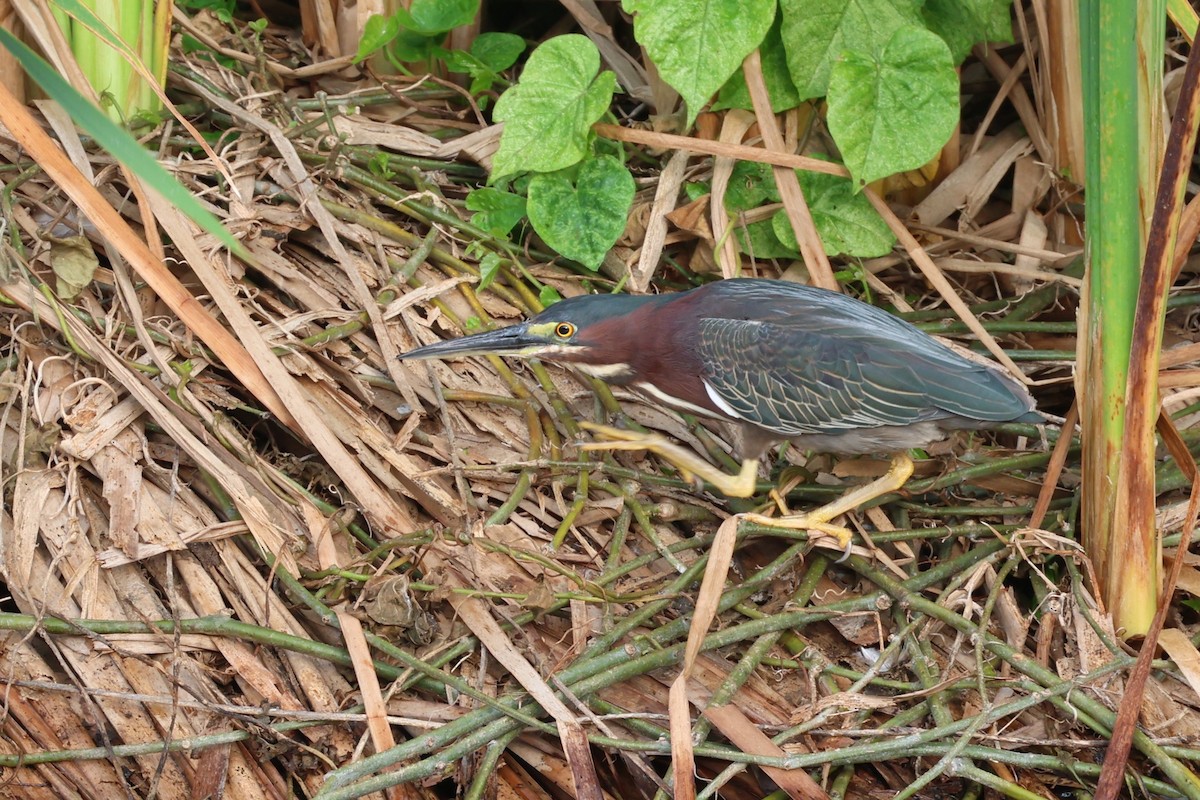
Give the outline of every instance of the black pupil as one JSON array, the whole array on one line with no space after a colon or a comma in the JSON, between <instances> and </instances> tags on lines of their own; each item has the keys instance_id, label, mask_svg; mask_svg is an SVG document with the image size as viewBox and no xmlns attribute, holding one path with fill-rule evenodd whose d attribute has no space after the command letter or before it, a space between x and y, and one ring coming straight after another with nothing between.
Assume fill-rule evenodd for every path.
<instances>
[{"instance_id":1,"label":"black pupil","mask_svg":"<svg viewBox=\"0 0 1200 800\"><path fill-rule=\"evenodd\" d=\"M566 337L572 334L572 329L570 325L566 324L560 324L558 327L558 334L562 337Z\"/></svg>"}]
</instances>

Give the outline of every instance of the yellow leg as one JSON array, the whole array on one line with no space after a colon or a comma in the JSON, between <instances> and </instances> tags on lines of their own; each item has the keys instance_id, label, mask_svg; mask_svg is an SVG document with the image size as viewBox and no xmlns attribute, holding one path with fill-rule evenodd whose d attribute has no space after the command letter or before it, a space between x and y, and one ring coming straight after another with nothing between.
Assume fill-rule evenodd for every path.
<instances>
[{"instance_id":1,"label":"yellow leg","mask_svg":"<svg viewBox=\"0 0 1200 800\"><path fill-rule=\"evenodd\" d=\"M709 483L726 496L743 498L752 496L755 489L759 462L755 459L744 461L740 471L736 476L725 473L687 449L671 441L661 434L635 432L582 421L580 426L609 440L581 444L583 450L645 450L658 454L679 469L686 479L698 478Z\"/></svg>"},{"instance_id":2,"label":"yellow leg","mask_svg":"<svg viewBox=\"0 0 1200 800\"><path fill-rule=\"evenodd\" d=\"M581 447L585 450L645 450L658 454L679 469L687 479L698 478L707 482L728 497L749 497L754 493L758 466L757 460L745 460L737 476L724 473L689 450L671 441L661 434L640 433L582 421L580 426L609 440L585 443ZM914 472L914 464L906 453L893 455L888 471L878 479L848 492L839 498L808 513L775 518L753 513L742 514L743 519L760 524L789 529L814 531L836 539L845 555L849 555L853 534L846 527L830 524L831 521L871 500L902 488Z\"/></svg>"},{"instance_id":3,"label":"yellow leg","mask_svg":"<svg viewBox=\"0 0 1200 800\"><path fill-rule=\"evenodd\" d=\"M871 500L902 488L913 473L914 465L908 454L900 453L893 456L888 471L878 479L848 492L837 499L806 514L776 518L751 513L743 514L743 519L760 524L789 529L816 531L836 539L841 546L845 557L849 555L853 535L851 531L844 527L830 524L831 521Z\"/></svg>"}]
</instances>

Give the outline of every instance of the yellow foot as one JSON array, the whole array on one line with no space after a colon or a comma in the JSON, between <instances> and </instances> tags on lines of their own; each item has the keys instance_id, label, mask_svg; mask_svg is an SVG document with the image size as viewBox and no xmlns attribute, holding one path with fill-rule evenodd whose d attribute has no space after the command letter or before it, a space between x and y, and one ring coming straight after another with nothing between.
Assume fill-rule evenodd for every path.
<instances>
[{"instance_id":1,"label":"yellow foot","mask_svg":"<svg viewBox=\"0 0 1200 800\"><path fill-rule=\"evenodd\" d=\"M774 518L758 514L745 514L742 518L761 524L796 530L816 531L836 540L841 547L843 560L849 556L853 538L851 531L845 527L829 524L832 520L859 507L869 501L902 488L912 474L914 464L906 454L897 454L893 458L887 473L875 481L852 490L836 500L803 515Z\"/></svg>"},{"instance_id":2,"label":"yellow foot","mask_svg":"<svg viewBox=\"0 0 1200 800\"><path fill-rule=\"evenodd\" d=\"M739 474L731 476L705 461L694 453L658 433L641 433L588 422L580 422L581 427L603 437L607 440L581 444L582 450L645 450L657 454L676 467L687 480L698 479L705 481L728 497L749 497L755 492L758 464L757 460L745 460Z\"/></svg>"},{"instance_id":3,"label":"yellow foot","mask_svg":"<svg viewBox=\"0 0 1200 800\"><path fill-rule=\"evenodd\" d=\"M827 521L816 518L812 514L780 517L771 517L754 513L746 513L741 515L742 519L753 523L791 530L804 530L817 533L835 540L842 555L838 562L844 561L850 554L853 544L853 533L846 527L831 524Z\"/></svg>"}]
</instances>

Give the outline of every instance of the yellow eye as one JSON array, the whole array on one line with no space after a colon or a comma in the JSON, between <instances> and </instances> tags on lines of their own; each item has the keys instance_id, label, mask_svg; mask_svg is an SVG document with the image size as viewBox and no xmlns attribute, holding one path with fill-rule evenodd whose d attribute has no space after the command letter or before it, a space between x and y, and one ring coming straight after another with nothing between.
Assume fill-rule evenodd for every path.
<instances>
[{"instance_id":1,"label":"yellow eye","mask_svg":"<svg viewBox=\"0 0 1200 800\"><path fill-rule=\"evenodd\" d=\"M556 336L562 339L569 339L575 334L576 328L573 324L566 322L561 322L556 325L554 331Z\"/></svg>"}]
</instances>

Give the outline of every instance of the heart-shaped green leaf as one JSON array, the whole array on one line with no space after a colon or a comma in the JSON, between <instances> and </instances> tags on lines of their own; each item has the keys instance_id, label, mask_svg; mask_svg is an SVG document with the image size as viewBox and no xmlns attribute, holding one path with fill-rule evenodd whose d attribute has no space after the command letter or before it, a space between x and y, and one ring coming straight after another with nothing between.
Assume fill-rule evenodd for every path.
<instances>
[{"instance_id":1,"label":"heart-shaped green leaf","mask_svg":"<svg viewBox=\"0 0 1200 800\"><path fill-rule=\"evenodd\" d=\"M780 0L782 36L791 77L802 100L827 95L832 66L848 51L871 53L883 47L895 29L905 25L921 25L920 3L915 0Z\"/></svg>"},{"instance_id":2,"label":"heart-shaped green leaf","mask_svg":"<svg viewBox=\"0 0 1200 800\"><path fill-rule=\"evenodd\" d=\"M850 178L813 172L798 172L800 183L825 252L830 256L842 254L864 258L878 257L891 252L896 240L886 223L862 193L856 192ZM772 216L773 230L783 244L798 249L795 234L784 210Z\"/></svg>"},{"instance_id":3,"label":"heart-shaped green leaf","mask_svg":"<svg viewBox=\"0 0 1200 800\"><path fill-rule=\"evenodd\" d=\"M526 215L526 200L521 196L489 187L482 187L471 192L466 199L466 208L474 213L470 222L498 237L505 237Z\"/></svg>"},{"instance_id":4,"label":"heart-shaped green leaf","mask_svg":"<svg viewBox=\"0 0 1200 800\"><path fill-rule=\"evenodd\" d=\"M779 113L797 106L801 101L788 68L787 55L781 36L780 20L778 17L759 46L763 76L773 112ZM717 100L712 104L713 111L728 108L754 110L743 71L739 69L735 71L720 91Z\"/></svg>"},{"instance_id":5,"label":"heart-shaped green leaf","mask_svg":"<svg viewBox=\"0 0 1200 800\"><path fill-rule=\"evenodd\" d=\"M361 62L391 42L399 32L401 24L399 18L394 15L372 14L366 21L359 40L358 49L354 59L356 64Z\"/></svg>"},{"instance_id":6,"label":"heart-shaped green leaf","mask_svg":"<svg viewBox=\"0 0 1200 800\"><path fill-rule=\"evenodd\" d=\"M607 71L598 75L600 57L595 45L583 35L569 34L548 40L531 53L519 82L504 93L496 103L493 119L505 122L500 144L493 160L492 180L519 172L551 172L571 166L582 160L588 152L591 125L607 111L616 87L615 75Z\"/></svg>"},{"instance_id":7,"label":"heart-shaped green leaf","mask_svg":"<svg viewBox=\"0 0 1200 800\"><path fill-rule=\"evenodd\" d=\"M977 42L1013 42L1011 0L927 0L921 12L928 28L943 38L950 47L954 63L960 64Z\"/></svg>"},{"instance_id":8,"label":"heart-shaped green leaf","mask_svg":"<svg viewBox=\"0 0 1200 800\"><path fill-rule=\"evenodd\" d=\"M635 15L635 36L649 54L661 77L681 94L687 105L687 124L689 128L703 107L742 63L745 57L761 43L774 18L775 0L623 0L624 10Z\"/></svg>"},{"instance_id":9,"label":"heart-shaped green leaf","mask_svg":"<svg viewBox=\"0 0 1200 800\"><path fill-rule=\"evenodd\" d=\"M499 72L513 66L527 45L522 37L510 33L496 32L485 32L477 36L470 46L469 52L485 66L495 72Z\"/></svg>"},{"instance_id":10,"label":"heart-shaped green leaf","mask_svg":"<svg viewBox=\"0 0 1200 800\"><path fill-rule=\"evenodd\" d=\"M529 183L527 208L531 225L547 244L561 254L593 270L598 269L606 253L623 233L635 191L634 179L620 161L607 155L583 163L574 184L564 172L534 176Z\"/></svg>"},{"instance_id":11,"label":"heart-shaped green leaf","mask_svg":"<svg viewBox=\"0 0 1200 800\"><path fill-rule=\"evenodd\" d=\"M884 47L873 53L848 52L832 67L828 97L828 127L855 181L861 185L899 172L920 167L934 157L950 138L959 117L958 79L949 48L939 36L921 27L905 26L895 32Z\"/></svg>"},{"instance_id":12,"label":"heart-shaped green leaf","mask_svg":"<svg viewBox=\"0 0 1200 800\"><path fill-rule=\"evenodd\" d=\"M473 21L479 10L479 0L414 0L408 8L400 7L396 13L406 28L417 33L430 36L445 33L457 27L469 24Z\"/></svg>"}]
</instances>

